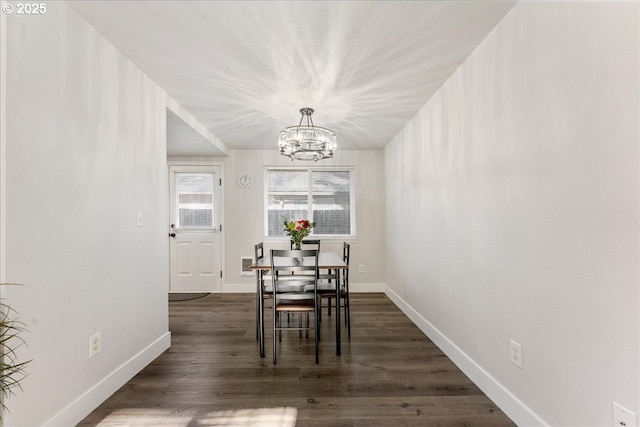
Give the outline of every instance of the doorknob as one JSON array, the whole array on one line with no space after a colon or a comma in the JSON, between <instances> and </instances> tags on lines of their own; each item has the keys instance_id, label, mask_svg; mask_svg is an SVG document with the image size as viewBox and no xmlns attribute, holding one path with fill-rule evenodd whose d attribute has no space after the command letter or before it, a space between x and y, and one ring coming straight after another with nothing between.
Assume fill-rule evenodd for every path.
<instances>
[{"instance_id":1,"label":"doorknob","mask_svg":"<svg viewBox=\"0 0 640 427\"><path fill-rule=\"evenodd\" d=\"M170 233L169 234L170 237L175 237L176 235L176 233L172 233L174 232Z\"/></svg>"},{"instance_id":2,"label":"doorknob","mask_svg":"<svg viewBox=\"0 0 640 427\"><path fill-rule=\"evenodd\" d=\"M175 224L171 224L170 226L172 229L176 228Z\"/></svg>"}]
</instances>

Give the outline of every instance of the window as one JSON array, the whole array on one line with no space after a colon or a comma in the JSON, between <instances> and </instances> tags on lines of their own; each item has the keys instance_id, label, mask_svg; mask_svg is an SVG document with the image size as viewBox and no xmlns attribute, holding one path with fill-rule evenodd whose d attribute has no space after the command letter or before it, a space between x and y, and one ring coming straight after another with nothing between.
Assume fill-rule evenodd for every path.
<instances>
[{"instance_id":1,"label":"window","mask_svg":"<svg viewBox=\"0 0 640 427\"><path fill-rule=\"evenodd\" d=\"M187 173L177 172L175 175L176 196L177 200L177 225L181 228L206 229L213 228L213 213L214 173Z\"/></svg>"},{"instance_id":2,"label":"window","mask_svg":"<svg viewBox=\"0 0 640 427\"><path fill-rule=\"evenodd\" d=\"M266 168L265 189L266 193L265 210L265 232L268 237L285 236L283 229L283 217L291 220L306 219L316 222L316 226L312 231L313 236L331 236L342 237L355 235L355 207L354 186L352 176L353 168L274 168Z\"/></svg>"}]
</instances>

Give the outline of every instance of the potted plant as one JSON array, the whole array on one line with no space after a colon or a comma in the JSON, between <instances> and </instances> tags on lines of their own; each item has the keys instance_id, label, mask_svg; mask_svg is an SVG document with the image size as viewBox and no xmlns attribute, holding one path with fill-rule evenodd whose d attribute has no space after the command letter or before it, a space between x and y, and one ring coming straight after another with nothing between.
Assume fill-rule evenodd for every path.
<instances>
[{"instance_id":1,"label":"potted plant","mask_svg":"<svg viewBox=\"0 0 640 427\"><path fill-rule=\"evenodd\" d=\"M7 409L5 402L7 397L14 394L16 386L21 389L21 382L27 375L25 368L30 361L19 362L16 352L16 349L25 343L20 334L26 330L24 323L18 320L18 313L0 297L0 425L3 425L4 414Z\"/></svg>"}]
</instances>

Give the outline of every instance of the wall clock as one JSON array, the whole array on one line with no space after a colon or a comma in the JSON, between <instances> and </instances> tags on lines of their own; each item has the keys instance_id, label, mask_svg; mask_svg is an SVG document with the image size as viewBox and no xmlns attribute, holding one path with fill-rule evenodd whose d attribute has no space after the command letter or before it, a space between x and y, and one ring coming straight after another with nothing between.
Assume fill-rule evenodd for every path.
<instances>
[{"instance_id":1,"label":"wall clock","mask_svg":"<svg viewBox=\"0 0 640 427\"><path fill-rule=\"evenodd\" d=\"M239 176L237 182L239 187L245 189L249 188L252 184L252 179L249 175L245 174Z\"/></svg>"}]
</instances>

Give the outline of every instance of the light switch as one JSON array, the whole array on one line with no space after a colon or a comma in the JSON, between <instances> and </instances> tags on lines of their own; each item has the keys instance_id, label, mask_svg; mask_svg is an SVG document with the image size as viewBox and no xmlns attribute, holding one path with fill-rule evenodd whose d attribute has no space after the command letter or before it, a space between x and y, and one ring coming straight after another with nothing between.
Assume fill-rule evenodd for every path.
<instances>
[{"instance_id":1,"label":"light switch","mask_svg":"<svg viewBox=\"0 0 640 427\"><path fill-rule=\"evenodd\" d=\"M140 227L144 226L144 216L143 211L138 211L137 214L137 226Z\"/></svg>"}]
</instances>

